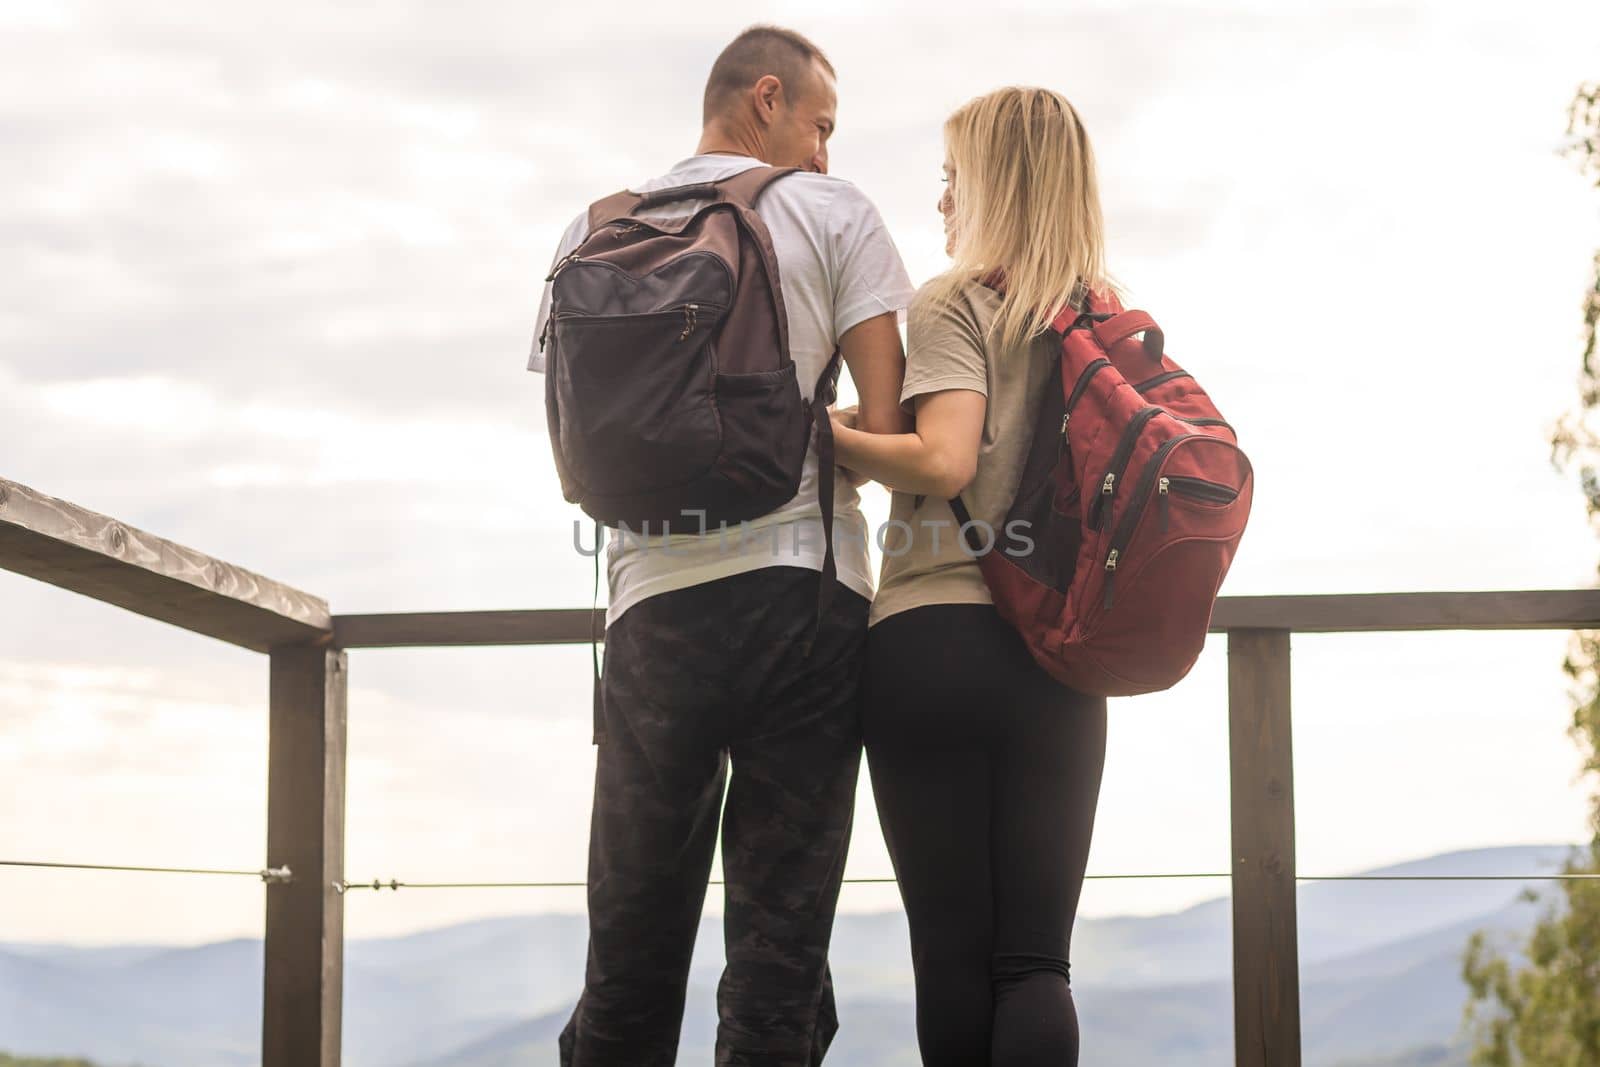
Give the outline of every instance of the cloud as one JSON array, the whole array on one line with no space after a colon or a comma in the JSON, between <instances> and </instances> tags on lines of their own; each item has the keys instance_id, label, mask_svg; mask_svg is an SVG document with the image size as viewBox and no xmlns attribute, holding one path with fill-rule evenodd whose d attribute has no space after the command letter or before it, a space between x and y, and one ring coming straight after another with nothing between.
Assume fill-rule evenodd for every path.
<instances>
[{"instance_id":1,"label":"cloud","mask_svg":"<svg viewBox=\"0 0 1600 1067\"><path fill-rule=\"evenodd\" d=\"M688 23L644 9L601 38L583 17L470 3L445 23L413 4L376 19L289 5L263 20L144 13L118 6L86 7L72 26L21 29L11 75L34 88L0 113L0 133L16 154L0 207L0 234L11 250L4 281L20 315L6 332L17 373L32 381L160 368L235 393L320 397L383 410L449 406L510 419L541 269L561 223L600 192L645 176L690 150L702 73L724 37L746 16L713 6ZM1106 146L1118 145L1118 130L1235 49L1239 34L1268 35L1290 57L1350 16L1318 16L1304 24L1257 15L1149 10L1041 13L1019 6L1003 30L950 36L937 19L820 11L808 15L846 73L840 164L882 200L897 230L931 230L940 118L949 107L1004 74L1066 80ZM1130 185L1109 151L1110 190L1142 189L1130 224L1198 235L1216 212L1215 185L1179 197L1150 178ZM869 44L873 24L920 62L890 63ZM23 102L49 98L48 111Z\"/></svg>"},{"instance_id":2,"label":"cloud","mask_svg":"<svg viewBox=\"0 0 1600 1067\"><path fill-rule=\"evenodd\" d=\"M605 17L581 6L393 3L357 11L303 3L225 10L184 0L176 5L8 4L0 15L0 243L0 473L329 598L336 612L587 605L590 567L570 550L572 520L550 469L539 380L522 370L540 284L554 241L572 214L598 195L661 170L693 148L702 75L722 43L749 20L791 21L825 46L842 74L835 167L877 199L918 279L941 268L936 190L942 117L970 95L1009 81L1056 85L1076 101L1096 140L1115 269L1242 431L1258 472L1257 510L1227 592L1566 586L1589 580L1594 552L1576 488L1547 470L1542 428L1572 397L1578 297L1600 234L1591 193L1554 154L1570 89L1589 75L1600 14L1590 3L1537 2L1510 22L1490 3L1322 4L992 4L974 21L969 4L634 5ZM56 828L89 851L92 826L131 789L159 797L150 825L183 824L177 797L205 796L216 837L258 853L266 676L262 658L0 573L0 762L24 795L61 799ZM523 754L553 783L542 810L581 810L589 675L586 648L353 652L352 854L369 874L415 878L413 860L501 873L489 853L451 844L422 800L448 793L462 824L491 811L471 846L504 850L535 828L513 779ZM1110 779L1128 805L1107 804L1106 866L1138 867L1134 831L1160 822L1129 757ZM1193 860L1224 840L1223 808L1211 806ZM1337 782L1341 765L1306 749L1306 781ZM1176 783L1198 738L1187 732L1164 758ZM565 859L582 851L577 819L546 847ZM416 826L433 835L420 855L402 847ZM1426 725L1411 724L1407 744L1425 748ZM1130 725L1126 753L1149 750ZM180 764L202 777L159 778Z\"/></svg>"}]
</instances>

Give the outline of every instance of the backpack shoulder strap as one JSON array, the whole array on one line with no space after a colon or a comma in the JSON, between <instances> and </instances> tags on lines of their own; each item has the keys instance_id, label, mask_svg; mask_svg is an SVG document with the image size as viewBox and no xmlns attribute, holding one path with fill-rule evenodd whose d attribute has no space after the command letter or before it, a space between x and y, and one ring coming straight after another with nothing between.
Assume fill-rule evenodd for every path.
<instances>
[{"instance_id":1,"label":"backpack shoulder strap","mask_svg":"<svg viewBox=\"0 0 1600 1067\"><path fill-rule=\"evenodd\" d=\"M717 182L701 182L639 194L626 190L611 195L592 204L588 212L589 227L592 231L609 222L632 216L643 207L689 199L714 199L734 204L747 210L752 209L755 202L771 183L799 169L757 166Z\"/></svg>"},{"instance_id":2,"label":"backpack shoulder strap","mask_svg":"<svg viewBox=\"0 0 1600 1067\"><path fill-rule=\"evenodd\" d=\"M959 532L963 535L974 558L987 554L994 546L993 537L987 547L977 530L970 513L960 496L958 495L948 501L957 522Z\"/></svg>"},{"instance_id":3,"label":"backpack shoulder strap","mask_svg":"<svg viewBox=\"0 0 1600 1067\"><path fill-rule=\"evenodd\" d=\"M748 169L716 183L722 199L747 209L751 209L764 191L774 182L799 170L794 167L779 167L761 166Z\"/></svg>"},{"instance_id":4,"label":"backpack shoulder strap","mask_svg":"<svg viewBox=\"0 0 1600 1067\"><path fill-rule=\"evenodd\" d=\"M753 206L760 194L775 181L799 169L757 166L713 184L718 203L730 206L739 226L758 250L765 268L773 301L781 350L786 356L789 352L789 327L779 264L770 231Z\"/></svg>"},{"instance_id":5,"label":"backpack shoulder strap","mask_svg":"<svg viewBox=\"0 0 1600 1067\"><path fill-rule=\"evenodd\" d=\"M1081 303L1076 301L1083 311L1098 314L1120 314L1124 309L1117 297L1110 289L1091 291L1079 281L1074 293L1074 297L1081 297Z\"/></svg>"}]
</instances>

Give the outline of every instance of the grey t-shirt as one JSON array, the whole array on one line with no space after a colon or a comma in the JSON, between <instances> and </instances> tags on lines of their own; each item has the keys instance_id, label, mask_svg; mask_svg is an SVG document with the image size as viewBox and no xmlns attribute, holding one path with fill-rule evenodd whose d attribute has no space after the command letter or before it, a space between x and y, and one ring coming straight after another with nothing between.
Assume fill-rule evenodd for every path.
<instances>
[{"instance_id":1,"label":"grey t-shirt","mask_svg":"<svg viewBox=\"0 0 1600 1067\"><path fill-rule=\"evenodd\" d=\"M989 327L1001 304L999 295L974 280L966 284L948 305L930 298L927 286L919 291L908 312L907 364L901 400L909 412L915 397L956 388L982 393L987 400L975 478L961 495L972 518L1003 534L1005 514L1014 500L1033 435L1036 415L1054 362L1060 357L1059 343L1050 333L1005 350L992 351L987 341ZM882 536L883 561L878 591L871 608L870 624L911 608L937 604L993 603L977 563L960 540L958 523L947 501L929 496L917 507L914 494L892 492L890 520Z\"/></svg>"}]
</instances>

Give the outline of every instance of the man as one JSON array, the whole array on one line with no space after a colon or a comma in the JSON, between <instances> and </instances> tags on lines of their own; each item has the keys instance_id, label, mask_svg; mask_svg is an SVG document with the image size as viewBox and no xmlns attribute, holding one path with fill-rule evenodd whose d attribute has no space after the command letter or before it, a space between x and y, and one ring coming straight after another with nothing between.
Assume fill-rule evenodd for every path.
<instances>
[{"instance_id":1,"label":"man","mask_svg":"<svg viewBox=\"0 0 1600 1067\"><path fill-rule=\"evenodd\" d=\"M814 1067L838 1029L826 957L849 837L860 758L857 694L871 589L865 527L853 486L837 479L835 537L839 590L817 618L824 547L814 439L796 497L737 532L612 538L608 552L609 599L589 859L589 950L584 991L560 1041L563 1067L654 1067L675 1062L688 971L721 816L726 897L726 966L718 991L717 1064L744 1067ZM754 26L723 50L709 74L697 153L634 193L719 180L761 164L804 168L770 185L755 206L774 243L799 386L809 401L837 344L860 397L859 426L873 433L907 429L898 402L904 359L897 322L912 293L903 265L876 209L852 184L827 176L827 143L836 123L834 69L817 47L791 30ZM558 263L588 236L586 213L568 229L554 258ZM705 201L684 201L645 211L644 217L681 217ZM551 298L547 287L534 337L542 336ZM537 340L528 368L544 370Z\"/></svg>"}]
</instances>

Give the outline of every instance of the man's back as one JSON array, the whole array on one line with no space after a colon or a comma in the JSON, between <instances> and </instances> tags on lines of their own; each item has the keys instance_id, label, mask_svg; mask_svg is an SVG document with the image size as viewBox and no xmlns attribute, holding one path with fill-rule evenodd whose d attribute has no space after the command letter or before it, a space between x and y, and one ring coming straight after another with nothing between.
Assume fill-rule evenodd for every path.
<instances>
[{"instance_id":1,"label":"man's back","mask_svg":"<svg viewBox=\"0 0 1600 1067\"><path fill-rule=\"evenodd\" d=\"M862 321L903 310L913 292L899 256L874 206L854 185L835 177L801 172L780 179L765 191L755 208L772 235L789 327L789 345L801 392L809 401L840 338ZM611 597L607 625L646 597L765 567L798 566L821 571L824 552L815 445L808 452L799 491L788 503L736 530L672 536L668 539L627 536L612 539L608 554ZM835 496L835 542L839 580L868 599L872 590L865 523L854 486L837 478ZM689 157L665 174L632 188L638 193L723 179L763 163L747 156L712 154ZM588 219L584 213L568 229L554 258L561 259L587 237ZM643 218L674 218L690 213L706 201L682 201L641 213ZM551 294L547 285L535 336L542 336ZM535 343L528 369L543 370L542 353Z\"/></svg>"},{"instance_id":2,"label":"man's back","mask_svg":"<svg viewBox=\"0 0 1600 1067\"><path fill-rule=\"evenodd\" d=\"M609 562L611 597L595 711L596 762L588 873L589 948L583 990L559 1041L562 1067L669 1067L675 1060L696 930L719 835L722 845L726 966L718 986L717 1063L723 1067L818 1067L838 1027L826 954L850 835L861 756L859 695L870 593L865 530L853 487L835 492L837 581L825 568L817 457L809 443L798 490L791 500L733 530L661 538L613 537ZM707 76L697 154L632 191L639 194L731 178L761 163L798 170L767 186L753 208L770 235L789 332L788 354L741 352L734 365L779 367L795 374L800 399L827 400L815 391L836 347L858 390L862 427L877 433L901 432L904 356L895 318L909 302L912 287L876 209L849 183L825 177L838 97L833 67L817 46L791 30L759 25L743 32L721 52ZM752 419L753 439L773 438L772 458L787 453L777 496L793 482L800 437ZM678 218L706 201L679 201L640 212ZM696 389L715 391L715 360L690 371ZM586 215L569 227L557 260L585 239ZM602 351L605 364L648 356L628 345ZM584 357L582 345L563 349L556 362ZM693 514L694 502L673 500L677 512ZM548 286L539 322L541 332L551 299ZM560 415L560 385L549 391ZM529 369L543 369L537 350Z\"/></svg>"}]
</instances>

